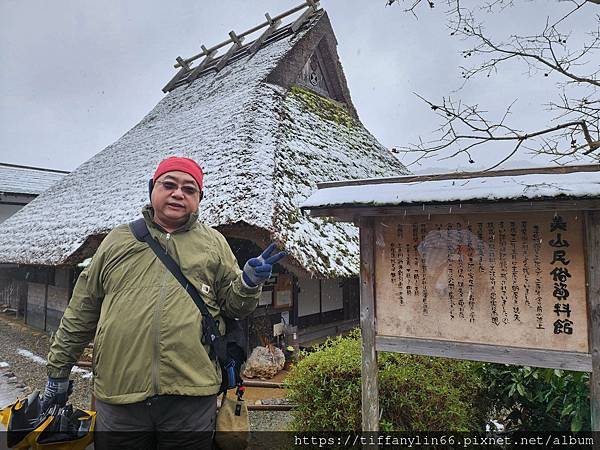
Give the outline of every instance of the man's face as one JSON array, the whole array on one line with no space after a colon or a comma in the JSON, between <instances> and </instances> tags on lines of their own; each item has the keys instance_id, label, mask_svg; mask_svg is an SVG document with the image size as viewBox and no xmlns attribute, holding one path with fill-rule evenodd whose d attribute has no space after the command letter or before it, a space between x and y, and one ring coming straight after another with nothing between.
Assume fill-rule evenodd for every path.
<instances>
[{"instance_id":1,"label":"man's face","mask_svg":"<svg viewBox=\"0 0 600 450\"><path fill-rule=\"evenodd\" d=\"M155 182L151 197L151 202L154 209L156 222L167 229L171 229L176 228L184 224L188 219L189 215L197 210L199 205L199 192L197 183L192 176L184 172L178 171L171 171L160 176Z\"/></svg>"}]
</instances>

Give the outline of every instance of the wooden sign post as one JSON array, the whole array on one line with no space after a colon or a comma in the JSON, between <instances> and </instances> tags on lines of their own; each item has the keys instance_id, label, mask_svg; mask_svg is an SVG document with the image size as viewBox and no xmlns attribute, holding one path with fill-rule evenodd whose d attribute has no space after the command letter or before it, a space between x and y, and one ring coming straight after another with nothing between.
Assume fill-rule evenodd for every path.
<instances>
[{"instance_id":1,"label":"wooden sign post","mask_svg":"<svg viewBox=\"0 0 600 450\"><path fill-rule=\"evenodd\" d=\"M590 332L589 345L592 357L592 372L590 380L591 417L592 431L600 431L600 211L588 212L585 217L585 232L587 251L586 257L587 269L587 291L589 308L590 328Z\"/></svg>"},{"instance_id":2,"label":"wooden sign post","mask_svg":"<svg viewBox=\"0 0 600 450\"><path fill-rule=\"evenodd\" d=\"M362 332L362 407L364 431L378 431L379 417L377 375L377 351L384 351L591 372L591 430L600 432L600 200L600 166L586 166L579 178L558 171L557 180L565 182L553 191L540 190L543 198L527 202L510 200L443 203L435 199L416 206L408 194L419 196L414 176L410 178L411 186L404 188L400 179L376 188L356 182L332 184L332 202L323 201L324 196L303 206L314 216L334 216L342 220L351 220L360 227L361 328ZM592 180L581 199L568 183L578 184L583 180ZM470 188L505 183L504 177L494 181L472 181ZM362 200L340 205L339 200L353 197ZM372 203L385 203L386 199L401 199L375 208ZM365 180L367 184L384 184L386 180ZM422 188L436 193L430 184ZM440 189L440 195L447 198L449 193ZM524 171L513 175L528 175L533 172ZM439 179L422 183L440 183ZM551 198L550 192L562 198ZM572 195L565 199L563 191ZM518 186L522 179L513 182Z\"/></svg>"}]
</instances>

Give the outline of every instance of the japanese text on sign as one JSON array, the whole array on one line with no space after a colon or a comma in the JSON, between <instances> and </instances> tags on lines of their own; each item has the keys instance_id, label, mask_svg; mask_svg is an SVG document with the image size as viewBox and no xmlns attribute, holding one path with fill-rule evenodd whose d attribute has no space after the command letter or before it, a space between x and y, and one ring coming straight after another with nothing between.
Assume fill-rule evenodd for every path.
<instances>
[{"instance_id":1,"label":"japanese text on sign","mask_svg":"<svg viewBox=\"0 0 600 450\"><path fill-rule=\"evenodd\" d=\"M581 218L574 212L557 213L452 215L425 217L392 217L383 219L376 227L376 244L385 248L376 250L377 331L379 335L415 337L559 350L587 351L587 319Z\"/></svg>"}]
</instances>

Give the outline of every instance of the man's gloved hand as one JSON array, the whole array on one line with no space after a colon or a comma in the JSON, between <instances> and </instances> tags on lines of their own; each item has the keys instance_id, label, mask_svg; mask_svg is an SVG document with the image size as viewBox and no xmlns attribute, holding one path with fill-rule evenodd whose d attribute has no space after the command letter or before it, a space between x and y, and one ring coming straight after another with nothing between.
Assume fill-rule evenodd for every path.
<instances>
[{"instance_id":1,"label":"man's gloved hand","mask_svg":"<svg viewBox=\"0 0 600 450\"><path fill-rule=\"evenodd\" d=\"M43 394L41 406L42 411L46 411L51 407L55 405L63 406L66 404L68 397L73 391L73 381L66 378L51 378L49 377Z\"/></svg>"},{"instance_id":2,"label":"man's gloved hand","mask_svg":"<svg viewBox=\"0 0 600 450\"><path fill-rule=\"evenodd\" d=\"M285 252L280 252L274 255L270 255L277 246L273 243L258 257L249 259L246 263L243 270L243 279L246 284L251 287L255 287L265 282L270 278L272 271L272 265L279 261L288 254Z\"/></svg>"}]
</instances>

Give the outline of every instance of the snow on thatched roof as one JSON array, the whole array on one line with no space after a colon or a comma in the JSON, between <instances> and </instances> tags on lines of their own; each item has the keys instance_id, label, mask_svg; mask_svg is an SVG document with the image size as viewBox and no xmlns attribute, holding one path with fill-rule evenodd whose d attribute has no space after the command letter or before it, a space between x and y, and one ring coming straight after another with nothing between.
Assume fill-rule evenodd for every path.
<instances>
[{"instance_id":1,"label":"snow on thatched roof","mask_svg":"<svg viewBox=\"0 0 600 450\"><path fill-rule=\"evenodd\" d=\"M351 225L318 219L302 214L297 207L316 190L317 183L326 180L343 180L360 178L367 173L372 177L384 176L406 172L389 151L381 146L356 119L330 101L300 88L292 88L283 101L279 137L281 141L276 153L277 168L275 172L276 210L280 222L275 231L277 241L293 243L289 248L290 253L306 267L317 273L333 276L350 276L357 273L359 261L358 229Z\"/></svg>"},{"instance_id":2,"label":"snow on thatched roof","mask_svg":"<svg viewBox=\"0 0 600 450\"><path fill-rule=\"evenodd\" d=\"M24 166L2 163L0 163L0 193L16 194L33 195L37 195L49 188L53 184L61 179L68 172L64 171Z\"/></svg>"},{"instance_id":3,"label":"snow on thatched roof","mask_svg":"<svg viewBox=\"0 0 600 450\"><path fill-rule=\"evenodd\" d=\"M345 104L319 96L306 89L275 84L268 76L301 70L300 57L303 53L307 59L324 37L336 45L327 15L321 10L303 31L265 45L253 58L238 58L220 71L204 74L192 83L169 92L145 118L118 140L87 161L0 226L0 262L48 265L73 264L88 256L82 249L96 245L95 236L103 235L117 225L139 217L141 208L148 201L147 182L160 160L170 155L183 155L195 159L205 168L205 196L200 206L200 220L214 227L242 225L266 234L289 252L289 261L314 275L325 277L357 275L359 254L356 229L348 224L339 224L302 215L297 207L315 191L317 182L398 175L407 171L359 122L350 101ZM335 54L338 71L336 81L348 92Z\"/></svg>"}]
</instances>

